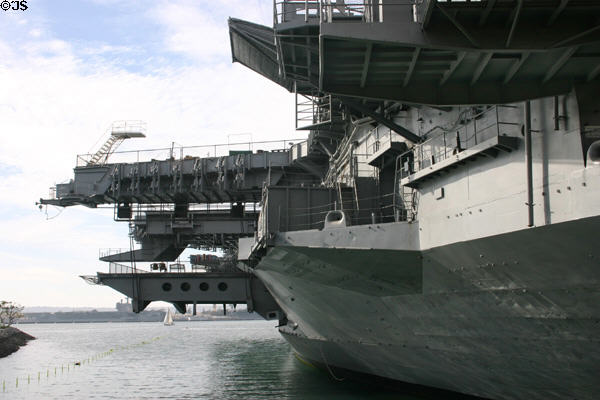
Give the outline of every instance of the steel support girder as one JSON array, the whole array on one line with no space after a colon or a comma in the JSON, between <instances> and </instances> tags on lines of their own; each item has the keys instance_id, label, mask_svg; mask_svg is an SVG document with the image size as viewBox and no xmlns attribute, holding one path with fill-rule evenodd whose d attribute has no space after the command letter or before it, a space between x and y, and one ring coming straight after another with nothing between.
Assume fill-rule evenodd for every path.
<instances>
[{"instance_id":1,"label":"steel support girder","mask_svg":"<svg viewBox=\"0 0 600 400\"><path fill-rule=\"evenodd\" d=\"M321 40L326 42L331 39L341 39L349 41L383 43L390 45L401 45L409 47L454 49L458 50L479 49L484 51L505 50L541 51L554 48L556 44L564 40L570 40L568 44L572 45L596 42L600 40L600 33L595 29L597 22L590 20L583 21L572 18L556 23L551 27L534 23L527 18L521 9L518 21L518 35L514 34L507 47L507 28L504 24L479 26L476 22L467 25L452 15L439 23L433 24L425 31L421 29L421 25L411 21L385 20L381 23L361 24L321 24ZM454 23L458 23L462 29L458 29ZM446 7L444 12L448 13Z\"/></svg>"},{"instance_id":2,"label":"steel support girder","mask_svg":"<svg viewBox=\"0 0 600 400\"><path fill-rule=\"evenodd\" d=\"M573 88L573 81L567 79L553 80L545 84L537 82L521 82L513 79L508 85L501 82L484 82L480 80L478 84L471 86L462 82L446 82L441 88L438 82L426 82L419 85L410 85L404 88L401 84L393 85L371 85L363 90L356 85L327 85L327 90L338 97L351 96L373 99L402 101L435 106L463 104L475 105L480 104L493 104L508 103L526 100L530 98L539 98L569 93ZM597 80L589 83L597 84Z\"/></svg>"},{"instance_id":3,"label":"steel support girder","mask_svg":"<svg viewBox=\"0 0 600 400\"><path fill-rule=\"evenodd\" d=\"M153 301L163 301L177 304L179 309L187 304L247 304L249 312L256 311L266 319L273 319L281 316L281 310L261 281L251 274L242 272L236 273L154 273L114 274L97 272L99 284L108 286L132 299L133 312L140 312Z\"/></svg>"},{"instance_id":4,"label":"steel support girder","mask_svg":"<svg viewBox=\"0 0 600 400\"><path fill-rule=\"evenodd\" d=\"M339 96L347 96L435 105L483 104L507 103L570 92L573 83L584 82L596 78L595 68L600 57L600 42L583 46L532 51L526 50L478 50L422 48L389 44L385 46L375 42L372 46L368 70L369 84L362 85L365 69L360 59L365 45L351 38L323 38L324 48L322 58L325 70L321 90ZM446 90L453 85L459 90Z\"/></svg>"},{"instance_id":5,"label":"steel support girder","mask_svg":"<svg viewBox=\"0 0 600 400\"><path fill-rule=\"evenodd\" d=\"M386 118L382 115L376 112L365 106L357 101L347 98L341 98L343 104L344 104L350 108L374 119L374 120L391 129L406 139L412 142L416 143L421 141L421 138L405 128Z\"/></svg>"}]
</instances>

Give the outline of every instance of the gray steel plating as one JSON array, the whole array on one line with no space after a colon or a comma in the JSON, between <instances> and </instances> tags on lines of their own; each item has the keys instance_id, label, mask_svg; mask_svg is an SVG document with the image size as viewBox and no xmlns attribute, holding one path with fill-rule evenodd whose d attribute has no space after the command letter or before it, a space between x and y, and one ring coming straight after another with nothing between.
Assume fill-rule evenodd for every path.
<instances>
[{"instance_id":1,"label":"gray steel plating","mask_svg":"<svg viewBox=\"0 0 600 400\"><path fill-rule=\"evenodd\" d=\"M600 217L593 217L437 247L425 251L352 249L348 247L325 248L285 245L273 247L256 267L256 272L285 312L289 322L279 330L303 357L327 365L414 383L492 398L562 399L566 398L593 399L600 391L599 312L600 288L600 255L596 244Z\"/></svg>"}]
</instances>

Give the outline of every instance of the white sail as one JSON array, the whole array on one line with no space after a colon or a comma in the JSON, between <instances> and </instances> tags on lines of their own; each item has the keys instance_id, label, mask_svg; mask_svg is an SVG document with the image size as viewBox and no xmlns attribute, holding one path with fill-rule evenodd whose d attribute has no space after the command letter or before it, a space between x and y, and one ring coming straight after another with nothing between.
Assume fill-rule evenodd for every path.
<instances>
[{"instance_id":1,"label":"white sail","mask_svg":"<svg viewBox=\"0 0 600 400\"><path fill-rule=\"evenodd\" d=\"M170 309L168 309L163 322L165 326L170 326L174 324L173 321L173 317Z\"/></svg>"}]
</instances>

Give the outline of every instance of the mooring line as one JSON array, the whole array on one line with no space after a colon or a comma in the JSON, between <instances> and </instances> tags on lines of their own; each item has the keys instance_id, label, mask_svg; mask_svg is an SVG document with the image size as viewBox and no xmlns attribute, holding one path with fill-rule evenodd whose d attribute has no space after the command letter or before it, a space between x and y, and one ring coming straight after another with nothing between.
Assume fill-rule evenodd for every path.
<instances>
[{"instance_id":1,"label":"mooring line","mask_svg":"<svg viewBox=\"0 0 600 400\"><path fill-rule=\"evenodd\" d=\"M333 378L338 381L343 381L346 379L344 378L339 378L336 376L335 375L329 366L322 349L322 342L320 346L319 345L321 356L322 354L322 358L328 371Z\"/></svg>"}]
</instances>

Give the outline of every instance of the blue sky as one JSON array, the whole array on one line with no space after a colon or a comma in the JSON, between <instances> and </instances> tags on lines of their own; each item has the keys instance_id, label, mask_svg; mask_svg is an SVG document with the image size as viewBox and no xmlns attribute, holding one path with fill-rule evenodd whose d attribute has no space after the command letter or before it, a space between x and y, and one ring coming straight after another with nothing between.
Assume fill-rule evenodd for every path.
<instances>
[{"instance_id":1,"label":"blue sky","mask_svg":"<svg viewBox=\"0 0 600 400\"><path fill-rule=\"evenodd\" d=\"M27 11L0 11L0 299L16 301L27 306L92 306L111 307L122 296L107 288L90 287L76 276L106 269L105 265L97 260L99 247L128 247L127 226L112 222L112 211L71 207L50 220L33 204L41 197L47 197L49 186L70 179L77 154L93 151L93 146L114 120L126 119L144 120L148 125L147 138L124 143L122 149L169 147L172 141L185 145L227 143L228 138L243 134L255 141L296 138L303 136L294 131L293 95L240 65L231 63L227 23L229 15L268 25L272 19L271 1L226 0L198 1L28 0ZM59 211L49 207L48 215L54 217Z\"/></svg>"}]
</instances>

